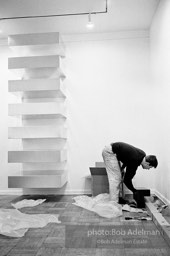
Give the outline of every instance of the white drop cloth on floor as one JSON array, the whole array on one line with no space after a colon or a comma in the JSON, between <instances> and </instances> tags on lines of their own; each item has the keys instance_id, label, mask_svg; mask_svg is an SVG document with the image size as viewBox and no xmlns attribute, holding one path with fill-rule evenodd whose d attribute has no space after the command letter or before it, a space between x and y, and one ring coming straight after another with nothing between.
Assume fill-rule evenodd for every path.
<instances>
[{"instance_id":1,"label":"white drop cloth on floor","mask_svg":"<svg viewBox=\"0 0 170 256\"><path fill-rule=\"evenodd\" d=\"M75 201L76 202L72 204L79 206L88 210L96 213L100 216L107 218L112 218L117 217L122 215L122 209L121 205L113 201L110 201L110 197L109 194L105 193L104 194L100 194L95 197L90 197L85 195L81 196L77 196L73 198Z\"/></svg>"},{"instance_id":2,"label":"white drop cloth on floor","mask_svg":"<svg viewBox=\"0 0 170 256\"><path fill-rule=\"evenodd\" d=\"M40 199L36 200L30 199L24 199L24 200L11 204L14 208L19 209L26 207L33 207L38 205L44 202L45 201L47 200L45 199Z\"/></svg>"},{"instance_id":3,"label":"white drop cloth on floor","mask_svg":"<svg viewBox=\"0 0 170 256\"><path fill-rule=\"evenodd\" d=\"M58 220L59 215L58 214L54 215L48 214L27 214L23 213L18 210L19 208L26 207L32 207L44 202L47 199L41 199L37 200L23 200L14 204L12 204L16 209L0 209L0 234L7 236L14 237L22 237L26 233L29 228L41 228L45 226L49 223L60 223L62 222Z\"/></svg>"}]
</instances>

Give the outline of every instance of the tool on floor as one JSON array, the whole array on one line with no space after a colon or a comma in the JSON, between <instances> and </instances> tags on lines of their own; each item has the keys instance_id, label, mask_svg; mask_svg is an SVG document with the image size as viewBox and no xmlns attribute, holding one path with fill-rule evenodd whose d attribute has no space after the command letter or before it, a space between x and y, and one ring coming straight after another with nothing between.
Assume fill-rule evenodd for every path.
<instances>
[{"instance_id":1,"label":"tool on floor","mask_svg":"<svg viewBox=\"0 0 170 256\"><path fill-rule=\"evenodd\" d=\"M152 220L152 218L150 217L125 217L125 220L136 220L145 221Z\"/></svg>"}]
</instances>

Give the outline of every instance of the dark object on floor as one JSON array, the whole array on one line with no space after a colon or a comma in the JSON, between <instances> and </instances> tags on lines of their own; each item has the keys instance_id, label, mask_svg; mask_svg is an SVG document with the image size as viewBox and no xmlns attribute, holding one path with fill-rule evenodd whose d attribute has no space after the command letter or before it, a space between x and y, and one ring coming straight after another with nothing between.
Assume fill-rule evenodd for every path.
<instances>
[{"instance_id":1,"label":"dark object on floor","mask_svg":"<svg viewBox=\"0 0 170 256\"><path fill-rule=\"evenodd\" d=\"M137 203L137 208L145 208L145 202L144 195L143 191L137 190L134 194L134 198Z\"/></svg>"},{"instance_id":2,"label":"dark object on floor","mask_svg":"<svg viewBox=\"0 0 170 256\"><path fill-rule=\"evenodd\" d=\"M134 218L132 217L125 217L125 220L132 220Z\"/></svg>"},{"instance_id":3,"label":"dark object on floor","mask_svg":"<svg viewBox=\"0 0 170 256\"><path fill-rule=\"evenodd\" d=\"M145 188L139 188L134 194L134 199L135 199L137 203L137 207L140 208L145 208L145 201L144 197L146 196L150 196L150 190Z\"/></svg>"},{"instance_id":4,"label":"dark object on floor","mask_svg":"<svg viewBox=\"0 0 170 256\"><path fill-rule=\"evenodd\" d=\"M144 221L151 220L151 218L149 217L125 217L125 220L137 220Z\"/></svg>"}]
</instances>

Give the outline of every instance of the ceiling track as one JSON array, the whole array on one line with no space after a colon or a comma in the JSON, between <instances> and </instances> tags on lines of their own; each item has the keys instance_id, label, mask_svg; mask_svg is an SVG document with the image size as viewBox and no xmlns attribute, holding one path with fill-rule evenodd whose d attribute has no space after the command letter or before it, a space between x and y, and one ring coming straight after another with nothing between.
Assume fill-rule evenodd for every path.
<instances>
[{"instance_id":1,"label":"ceiling track","mask_svg":"<svg viewBox=\"0 0 170 256\"><path fill-rule=\"evenodd\" d=\"M20 16L8 17L0 18L0 20L7 20L22 19L40 18L49 18L58 17L71 16L84 15L88 15L90 13L89 12L81 12L83 13L79 12L81 13L72 13L60 14L56 14L42 15L38 15L24 16ZM108 8L107 1L109 0L105 0L105 10L103 11L98 11L94 12L96 11L90 12L91 15L92 14L103 14L108 12Z\"/></svg>"}]
</instances>

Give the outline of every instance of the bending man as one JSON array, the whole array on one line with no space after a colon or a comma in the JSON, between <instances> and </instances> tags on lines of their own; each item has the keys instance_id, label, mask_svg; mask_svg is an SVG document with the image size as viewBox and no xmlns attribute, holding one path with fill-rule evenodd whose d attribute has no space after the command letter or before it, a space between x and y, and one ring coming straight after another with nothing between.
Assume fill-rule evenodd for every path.
<instances>
[{"instance_id":1,"label":"bending man","mask_svg":"<svg viewBox=\"0 0 170 256\"><path fill-rule=\"evenodd\" d=\"M131 190L134 194L137 190L134 187L132 181L132 180L136 173L137 168L141 165L143 169L149 169L153 167L156 168L158 164L158 162L156 156L152 155L146 155L146 153L142 150L126 143L121 142L117 142L115 143L111 143L111 145L107 146L103 149L102 154L104 161L108 177L109 183L110 199L118 203L119 197L120 185L122 177L122 170L126 169L124 177L124 183L130 191ZM119 165L122 164L122 166Z\"/></svg>"}]
</instances>

